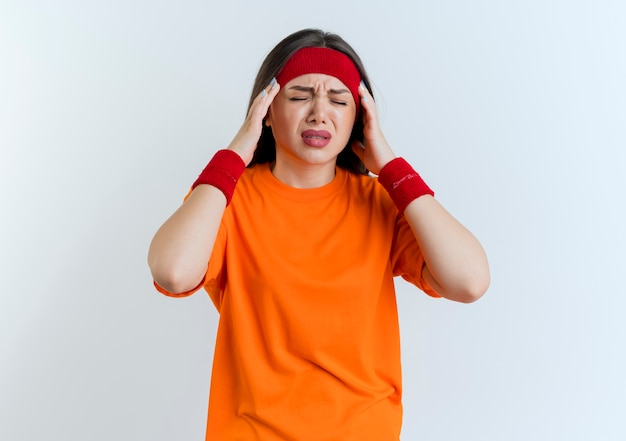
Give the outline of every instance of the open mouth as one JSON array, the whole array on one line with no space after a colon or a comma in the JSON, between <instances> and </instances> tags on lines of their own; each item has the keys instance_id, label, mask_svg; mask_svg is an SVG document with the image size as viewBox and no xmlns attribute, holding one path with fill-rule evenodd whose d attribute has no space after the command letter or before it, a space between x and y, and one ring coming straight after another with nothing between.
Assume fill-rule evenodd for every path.
<instances>
[{"instance_id":1,"label":"open mouth","mask_svg":"<svg viewBox=\"0 0 626 441\"><path fill-rule=\"evenodd\" d=\"M309 130L305 130L301 135L303 140L306 145L313 147L323 147L329 144L332 136L329 132L325 131Z\"/></svg>"}]
</instances>

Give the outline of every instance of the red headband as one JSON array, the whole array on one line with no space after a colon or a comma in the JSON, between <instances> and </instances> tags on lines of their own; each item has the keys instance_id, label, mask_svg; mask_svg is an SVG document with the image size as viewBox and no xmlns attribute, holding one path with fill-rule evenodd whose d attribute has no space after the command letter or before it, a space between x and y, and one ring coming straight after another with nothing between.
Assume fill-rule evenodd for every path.
<instances>
[{"instance_id":1,"label":"red headband","mask_svg":"<svg viewBox=\"0 0 626 441\"><path fill-rule=\"evenodd\" d=\"M305 74L314 73L326 74L337 78L347 86L353 96L356 106L356 113L358 117L360 106L360 100L358 89L361 79L359 71L353 61L345 54L339 51L333 49L320 47L306 47L295 52L283 67L276 78L281 87L288 83L292 79Z\"/></svg>"}]
</instances>

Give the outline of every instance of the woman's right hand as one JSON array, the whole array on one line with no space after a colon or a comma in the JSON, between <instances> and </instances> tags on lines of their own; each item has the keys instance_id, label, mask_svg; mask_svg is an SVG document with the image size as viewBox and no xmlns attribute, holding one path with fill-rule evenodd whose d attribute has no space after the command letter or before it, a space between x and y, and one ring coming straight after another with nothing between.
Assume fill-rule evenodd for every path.
<instances>
[{"instance_id":1,"label":"woman's right hand","mask_svg":"<svg viewBox=\"0 0 626 441\"><path fill-rule=\"evenodd\" d=\"M252 159L262 132L265 116L266 116L270 105L281 88L273 78L269 85L258 94L251 106L244 122L240 129L231 142L227 149L235 151L242 159L247 166Z\"/></svg>"}]
</instances>

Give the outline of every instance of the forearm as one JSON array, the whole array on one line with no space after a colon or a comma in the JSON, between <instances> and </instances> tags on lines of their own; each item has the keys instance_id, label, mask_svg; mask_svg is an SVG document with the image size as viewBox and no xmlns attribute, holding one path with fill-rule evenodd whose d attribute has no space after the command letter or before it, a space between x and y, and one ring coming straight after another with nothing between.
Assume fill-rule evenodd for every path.
<instances>
[{"instance_id":1,"label":"forearm","mask_svg":"<svg viewBox=\"0 0 626 441\"><path fill-rule=\"evenodd\" d=\"M399 211L403 213L413 232L419 245L426 264L422 272L424 278L438 294L446 298L462 302L472 302L479 298L486 290L489 284L489 271L486 256L482 247L476 238L460 223L444 209L434 197L434 193L411 166L403 158L395 158L382 167L378 179L389 193Z\"/></svg>"},{"instance_id":2,"label":"forearm","mask_svg":"<svg viewBox=\"0 0 626 441\"><path fill-rule=\"evenodd\" d=\"M269 106L280 88L274 79L254 100L244 123L226 150L221 150L217 152L195 182L193 191L184 203L162 226L155 235L149 249L148 262L154 280L159 286L172 293L186 292L196 287L204 277L225 208L232 198L237 181L252 158L263 127L263 119L267 114Z\"/></svg>"},{"instance_id":3,"label":"forearm","mask_svg":"<svg viewBox=\"0 0 626 441\"><path fill-rule=\"evenodd\" d=\"M379 182L385 187L399 211L405 214L419 244L426 263L422 275L435 291L442 296L456 301L469 302L476 300L485 292L489 284L489 270L486 256L480 244L473 235L454 218L433 198L433 192L409 164L404 159L396 157L381 131L373 98L365 87L361 87L359 91L364 111L364 129L365 143L357 142L353 143L352 148L370 171L378 175Z\"/></svg>"},{"instance_id":4,"label":"forearm","mask_svg":"<svg viewBox=\"0 0 626 441\"><path fill-rule=\"evenodd\" d=\"M210 185L198 185L181 206L160 228L155 235L151 243L148 255L148 263L154 280L159 286L172 293L186 292L196 287L204 276L226 205L226 198L220 190Z\"/></svg>"},{"instance_id":5,"label":"forearm","mask_svg":"<svg viewBox=\"0 0 626 441\"><path fill-rule=\"evenodd\" d=\"M445 210L436 199L429 195L424 195L414 200L406 207L404 214L416 237L426 263L423 274L427 282L441 295L446 298L462 302L472 302L481 297L488 287L490 280L488 261L481 245L474 235Z\"/></svg>"}]
</instances>

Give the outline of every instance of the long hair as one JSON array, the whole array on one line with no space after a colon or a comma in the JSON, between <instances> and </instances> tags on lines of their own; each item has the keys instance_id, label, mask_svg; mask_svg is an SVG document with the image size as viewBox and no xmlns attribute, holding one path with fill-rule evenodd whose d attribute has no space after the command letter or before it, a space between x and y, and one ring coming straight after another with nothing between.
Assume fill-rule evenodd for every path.
<instances>
[{"instance_id":1,"label":"long hair","mask_svg":"<svg viewBox=\"0 0 626 441\"><path fill-rule=\"evenodd\" d=\"M269 53L263 62L256 77L248 106L248 111L257 95L268 85L272 78L276 77L289 58L298 50L307 47L323 47L333 49L345 54L353 61L359 72L362 80L369 92L373 95L368 77L362 62L355 50L344 40L339 35L316 29L303 29L288 36L276 45ZM358 114L348 143L339 154L336 165L356 174L367 174L368 172L365 166L358 156L352 151L351 144L354 140L364 141L362 117ZM275 142L271 128L264 125L254 154L248 168L256 164L271 162L275 160L276 156Z\"/></svg>"}]
</instances>

